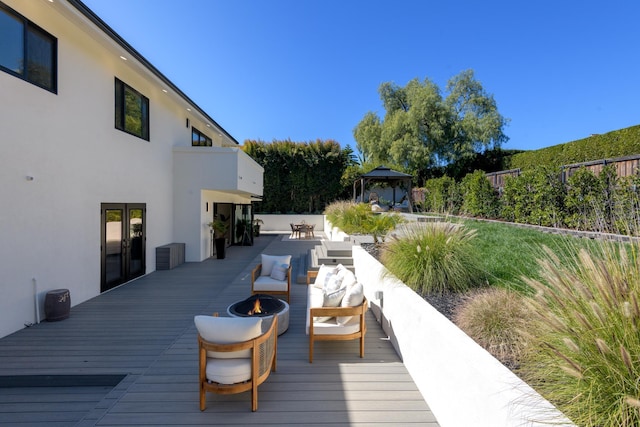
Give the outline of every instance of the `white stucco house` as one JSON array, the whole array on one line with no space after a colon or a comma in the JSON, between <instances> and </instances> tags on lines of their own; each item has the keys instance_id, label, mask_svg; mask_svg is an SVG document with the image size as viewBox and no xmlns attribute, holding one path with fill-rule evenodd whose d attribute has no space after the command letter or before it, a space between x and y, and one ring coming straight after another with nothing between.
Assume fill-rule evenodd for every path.
<instances>
[{"instance_id":1,"label":"white stucco house","mask_svg":"<svg viewBox=\"0 0 640 427\"><path fill-rule=\"evenodd\" d=\"M156 269L156 247L175 242L185 243L185 261L199 262L211 256L209 222L217 215L229 222L228 244L239 243L234 224L252 219L251 202L263 196L263 169L238 147L238 142L202 109L79 0L0 0L0 147L0 338L45 318L42 304L48 291L62 288L69 289L73 306Z\"/></svg>"}]
</instances>

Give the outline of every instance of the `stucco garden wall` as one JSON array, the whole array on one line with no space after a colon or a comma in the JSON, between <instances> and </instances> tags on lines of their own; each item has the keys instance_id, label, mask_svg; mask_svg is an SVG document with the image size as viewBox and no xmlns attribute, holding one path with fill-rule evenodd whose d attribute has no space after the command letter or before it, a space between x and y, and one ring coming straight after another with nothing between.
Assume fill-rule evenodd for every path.
<instances>
[{"instance_id":1,"label":"stucco garden wall","mask_svg":"<svg viewBox=\"0 0 640 427\"><path fill-rule=\"evenodd\" d=\"M552 422L567 426L572 424L552 405L475 342L410 288L389 273L387 269L360 246L353 246L353 253L356 276L365 286L365 293L371 304L371 309L375 314L420 390L442 427L472 426L477 427L514 427L547 425Z\"/></svg>"}]
</instances>

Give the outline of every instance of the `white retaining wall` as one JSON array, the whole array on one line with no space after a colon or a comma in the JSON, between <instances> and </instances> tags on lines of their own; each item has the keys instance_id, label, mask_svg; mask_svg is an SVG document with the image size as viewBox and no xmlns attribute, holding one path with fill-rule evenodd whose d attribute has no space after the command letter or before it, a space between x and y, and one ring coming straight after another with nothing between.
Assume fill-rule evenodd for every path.
<instances>
[{"instance_id":1,"label":"white retaining wall","mask_svg":"<svg viewBox=\"0 0 640 427\"><path fill-rule=\"evenodd\" d=\"M572 425L558 410L411 289L387 271L384 266L359 246L353 246L353 254L356 276L365 286L365 293L371 304L371 308L382 325L426 401L435 415L441 427L515 427L547 425L551 422L566 426Z\"/></svg>"},{"instance_id":2,"label":"white retaining wall","mask_svg":"<svg viewBox=\"0 0 640 427\"><path fill-rule=\"evenodd\" d=\"M298 224L304 221L306 224L315 225L314 231L324 231L324 215L300 214L255 214L253 219L260 219L264 222L261 226L261 232L272 232L276 231L283 232L290 232L291 230L290 223Z\"/></svg>"}]
</instances>

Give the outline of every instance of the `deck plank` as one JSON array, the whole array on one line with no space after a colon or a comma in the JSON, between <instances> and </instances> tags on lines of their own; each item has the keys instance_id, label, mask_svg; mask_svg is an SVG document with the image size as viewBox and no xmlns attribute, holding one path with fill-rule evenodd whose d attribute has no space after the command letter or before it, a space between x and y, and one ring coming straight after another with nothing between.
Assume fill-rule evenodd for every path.
<instances>
[{"instance_id":1,"label":"deck plank","mask_svg":"<svg viewBox=\"0 0 640 427\"><path fill-rule=\"evenodd\" d=\"M194 315L217 312L226 316L226 306L249 295L251 270L263 253L302 256L317 242L284 240L279 236L262 235L253 247L230 247L224 260L211 259L198 263L187 263L171 270L157 271L74 307L69 318L59 322L44 322L0 339L0 375L74 375L125 374L125 379L115 387L27 388L0 388L0 423L34 425L120 426L179 425L348 425L355 426L377 424L438 426L437 421L392 346L371 314L367 314L368 331L365 343L365 358L359 358L358 341L315 343L313 364L308 363L308 338L305 333L306 286L292 283L289 330L278 338L278 368L259 389L259 412L250 412L250 393L224 396L207 393L207 411L201 412L198 406L197 363L197 334L193 321Z\"/></svg>"}]
</instances>

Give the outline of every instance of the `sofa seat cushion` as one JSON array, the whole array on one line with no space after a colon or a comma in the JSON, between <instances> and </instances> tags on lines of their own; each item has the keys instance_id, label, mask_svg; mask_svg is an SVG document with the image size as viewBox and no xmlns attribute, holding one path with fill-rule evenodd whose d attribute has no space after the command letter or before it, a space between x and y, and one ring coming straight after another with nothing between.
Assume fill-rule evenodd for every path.
<instances>
[{"instance_id":1,"label":"sofa seat cushion","mask_svg":"<svg viewBox=\"0 0 640 427\"><path fill-rule=\"evenodd\" d=\"M292 256L290 255L271 255L261 254L261 264L262 262L261 275L264 276L270 276L272 272L274 265L278 264L279 265L283 264L290 265Z\"/></svg>"},{"instance_id":2,"label":"sofa seat cushion","mask_svg":"<svg viewBox=\"0 0 640 427\"><path fill-rule=\"evenodd\" d=\"M203 315L199 315L194 318L195 325L200 336L206 341L219 344L226 344L244 342L256 338L262 334L262 318L246 317L216 317ZM233 352L221 352L207 351L208 357L229 359L232 358L251 358L251 350L241 350Z\"/></svg>"},{"instance_id":3,"label":"sofa seat cushion","mask_svg":"<svg viewBox=\"0 0 640 427\"><path fill-rule=\"evenodd\" d=\"M342 325L338 324L335 317L329 320L324 322L314 322L313 326L314 328L314 335L346 335L356 333L360 330L360 322L358 316L353 316L348 322ZM307 334L309 334L309 329L307 326Z\"/></svg>"},{"instance_id":4,"label":"sofa seat cushion","mask_svg":"<svg viewBox=\"0 0 640 427\"><path fill-rule=\"evenodd\" d=\"M286 280L282 281L274 279L269 276L260 276L254 281L253 288L254 291L287 291L288 287L288 283Z\"/></svg>"},{"instance_id":5,"label":"sofa seat cushion","mask_svg":"<svg viewBox=\"0 0 640 427\"><path fill-rule=\"evenodd\" d=\"M206 371L206 378L210 381L222 384L234 384L243 382L251 379L251 358L231 359L227 359L207 358Z\"/></svg>"}]
</instances>

